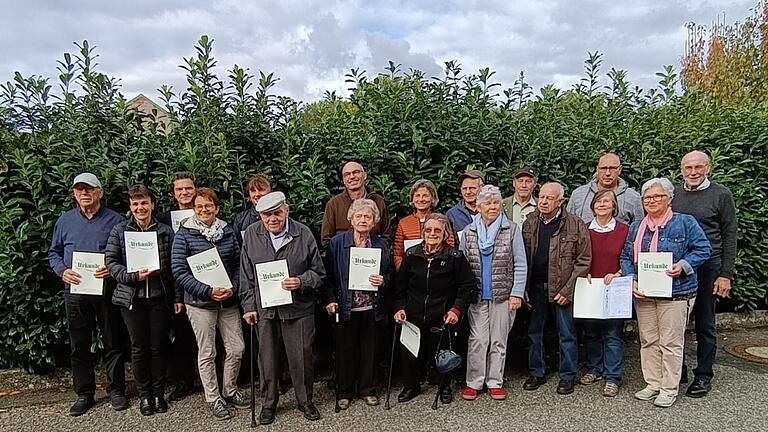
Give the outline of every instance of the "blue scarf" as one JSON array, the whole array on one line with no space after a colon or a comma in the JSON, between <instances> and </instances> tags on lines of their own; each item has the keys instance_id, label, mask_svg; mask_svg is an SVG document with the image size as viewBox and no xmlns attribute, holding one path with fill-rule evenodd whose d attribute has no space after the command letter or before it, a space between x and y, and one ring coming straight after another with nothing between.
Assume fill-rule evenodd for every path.
<instances>
[{"instance_id":1,"label":"blue scarf","mask_svg":"<svg viewBox=\"0 0 768 432\"><path fill-rule=\"evenodd\" d=\"M500 213L496 220L487 227L480 214L475 215L473 218L473 224L476 229L478 236L478 244L480 251L483 255L489 255L493 253L496 238L502 223L503 218L505 218L504 213Z\"/></svg>"}]
</instances>

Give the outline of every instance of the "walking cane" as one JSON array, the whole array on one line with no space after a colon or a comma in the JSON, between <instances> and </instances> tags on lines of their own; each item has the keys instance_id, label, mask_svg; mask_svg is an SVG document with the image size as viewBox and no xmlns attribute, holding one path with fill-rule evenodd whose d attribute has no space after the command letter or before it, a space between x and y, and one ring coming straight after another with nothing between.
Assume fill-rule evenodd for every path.
<instances>
[{"instance_id":1,"label":"walking cane","mask_svg":"<svg viewBox=\"0 0 768 432\"><path fill-rule=\"evenodd\" d=\"M385 404L385 410L390 410L390 393L391 387L395 348L397 336L397 323L395 323L393 333L391 352L390 365L388 374L387 391L386 399Z\"/></svg>"},{"instance_id":2,"label":"walking cane","mask_svg":"<svg viewBox=\"0 0 768 432\"><path fill-rule=\"evenodd\" d=\"M334 369L336 377L336 384L334 387L335 405L334 409L334 413L339 413L341 409L339 403L339 385L338 381L339 377L338 364L338 356L334 356ZM335 343L338 344L339 342L339 334L338 336L339 329L338 325L339 321L339 315L338 310L335 314L336 329L336 338Z\"/></svg>"},{"instance_id":3,"label":"walking cane","mask_svg":"<svg viewBox=\"0 0 768 432\"><path fill-rule=\"evenodd\" d=\"M257 426L256 418L255 413L255 393L254 370L254 329L255 325L251 324L250 329L250 380L251 402L251 427L253 428Z\"/></svg>"},{"instance_id":4,"label":"walking cane","mask_svg":"<svg viewBox=\"0 0 768 432\"><path fill-rule=\"evenodd\" d=\"M440 374L438 370L440 377L439 382L432 406L432 410L437 410L438 406L438 400L440 396L442 390L445 384L444 382L445 378L445 374ZM440 329L441 333L437 346L437 351L435 357L440 351L443 335L447 329L445 326Z\"/></svg>"}]
</instances>

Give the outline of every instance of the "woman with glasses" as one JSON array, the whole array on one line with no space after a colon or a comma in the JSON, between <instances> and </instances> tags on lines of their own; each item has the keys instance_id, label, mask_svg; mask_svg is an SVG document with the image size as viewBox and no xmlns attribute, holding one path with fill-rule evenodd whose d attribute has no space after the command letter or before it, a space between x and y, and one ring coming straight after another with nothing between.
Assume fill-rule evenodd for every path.
<instances>
[{"instance_id":1,"label":"woman with glasses","mask_svg":"<svg viewBox=\"0 0 768 432\"><path fill-rule=\"evenodd\" d=\"M692 216L673 212L670 205L674 194L674 187L667 178L653 178L642 185L642 201L647 216L631 225L621 257L621 271L625 275L634 277L633 289L639 329L641 365L646 387L634 394L636 399L643 400L653 400L656 406L669 407L676 401L683 363L684 335L686 324L694 303L697 291L697 280L696 269L711 255L711 246L701 227ZM671 252L673 265L665 274L672 278L671 298L647 297L643 290L649 291L649 287L637 286L638 260L641 252Z\"/></svg>"},{"instance_id":2,"label":"woman with glasses","mask_svg":"<svg viewBox=\"0 0 768 432\"><path fill-rule=\"evenodd\" d=\"M427 215L421 230L422 243L405 251L401 266L396 275L394 303L394 318L397 323L409 322L420 328L421 342L417 357L401 346L401 371L404 388L398 397L398 402L406 402L420 394L420 383L427 371L427 366L434 367L434 355L439 342L440 332L435 330L458 323L461 314L466 312L470 304L476 296L477 282L463 253L449 245L449 239L455 238L450 223L446 216L437 213ZM444 403L450 403L453 398L452 390L448 384L441 388L440 400Z\"/></svg>"},{"instance_id":3,"label":"woman with glasses","mask_svg":"<svg viewBox=\"0 0 768 432\"><path fill-rule=\"evenodd\" d=\"M238 389L236 383L244 350L244 345L238 299L240 248L233 228L218 217L220 206L216 193L211 188L199 188L194 199L194 215L182 221L174 239L172 254L172 267L175 280L185 291L184 297L188 315L194 331L198 347L198 367L206 401L209 405L214 418L221 420L232 418L232 407L250 407L250 401ZM231 287L209 285L196 279L186 258L215 248L231 283ZM216 337L217 329L221 336L226 353L223 368L222 391L219 391L215 362L216 356Z\"/></svg>"}]
</instances>

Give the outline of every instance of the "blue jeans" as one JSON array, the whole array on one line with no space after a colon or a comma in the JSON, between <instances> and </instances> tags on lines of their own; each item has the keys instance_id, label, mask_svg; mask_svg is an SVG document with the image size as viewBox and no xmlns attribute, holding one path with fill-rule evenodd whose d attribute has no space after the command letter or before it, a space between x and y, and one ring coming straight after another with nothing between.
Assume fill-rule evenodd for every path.
<instances>
[{"instance_id":1,"label":"blue jeans","mask_svg":"<svg viewBox=\"0 0 768 432\"><path fill-rule=\"evenodd\" d=\"M587 365L588 371L603 377L607 382L620 383L623 377L624 361L624 342L622 338L623 320L618 319L600 320L591 320L584 320L585 332L585 342L587 353Z\"/></svg>"},{"instance_id":2,"label":"blue jeans","mask_svg":"<svg viewBox=\"0 0 768 432\"><path fill-rule=\"evenodd\" d=\"M529 368L533 377L545 377L544 340L544 330L548 313L551 307L556 321L558 331L560 358L559 375L561 380L575 380L578 367L578 347L575 324L573 317L572 303L566 306L560 306L556 304L550 305L548 297L547 284L533 284L529 292L529 298L532 308L528 331L528 340L529 346L528 356Z\"/></svg>"}]
</instances>

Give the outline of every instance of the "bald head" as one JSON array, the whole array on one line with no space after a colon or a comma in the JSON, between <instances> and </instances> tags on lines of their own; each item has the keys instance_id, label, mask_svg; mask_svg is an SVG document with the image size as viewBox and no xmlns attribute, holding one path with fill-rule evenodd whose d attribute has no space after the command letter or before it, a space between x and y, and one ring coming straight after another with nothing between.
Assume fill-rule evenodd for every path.
<instances>
[{"instance_id":1,"label":"bald head","mask_svg":"<svg viewBox=\"0 0 768 432\"><path fill-rule=\"evenodd\" d=\"M711 168L709 156L704 152L696 150L688 153L681 159L681 173L684 179L685 185L688 189L696 189L706 180L710 172Z\"/></svg>"},{"instance_id":2,"label":"bald head","mask_svg":"<svg viewBox=\"0 0 768 432\"><path fill-rule=\"evenodd\" d=\"M343 182L346 190L350 193L358 193L364 190L367 175L363 167L359 162L351 161L343 165L341 172Z\"/></svg>"},{"instance_id":3,"label":"bald head","mask_svg":"<svg viewBox=\"0 0 768 432\"><path fill-rule=\"evenodd\" d=\"M621 171L621 162L619 156L614 153L607 153L599 158L596 170L597 172L597 181L599 189L606 189L613 190L617 189Z\"/></svg>"},{"instance_id":4,"label":"bald head","mask_svg":"<svg viewBox=\"0 0 768 432\"><path fill-rule=\"evenodd\" d=\"M681 161L681 167L687 164L693 163L710 165L710 161L709 156L705 153L698 150L694 150L684 155Z\"/></svg>"}]
</instances>

